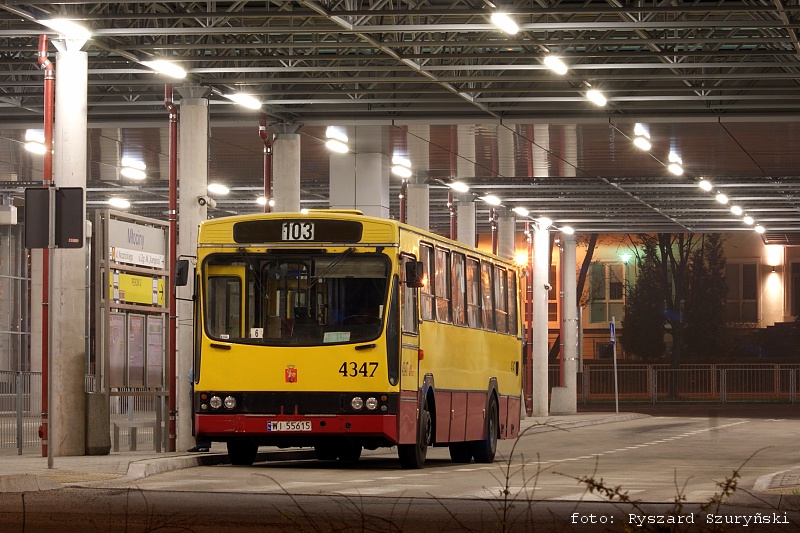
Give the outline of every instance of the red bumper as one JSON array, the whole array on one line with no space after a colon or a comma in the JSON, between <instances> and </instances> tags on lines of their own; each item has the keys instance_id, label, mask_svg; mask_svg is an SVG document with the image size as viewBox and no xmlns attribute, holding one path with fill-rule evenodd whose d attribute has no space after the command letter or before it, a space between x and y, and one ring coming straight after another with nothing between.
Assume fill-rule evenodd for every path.
<instances>
[{"instance_id":1,"label":"red bumper","mask_svg":"<svg viewBox=\"0 0 800 533\"><path fill-rule=\"evenodd\" d=\"M395 415L323 416L308 416L298 415L284 416L205 414L195 414L195 433L210 437L227 437L236 435L289 436L309 436L322 435L331 436L336 435L356 437L382 437L397 443L397 419ZM311 421L311 431L293 431L271 432L267 430L267 421Z\"/></svg>"}]
</instances>

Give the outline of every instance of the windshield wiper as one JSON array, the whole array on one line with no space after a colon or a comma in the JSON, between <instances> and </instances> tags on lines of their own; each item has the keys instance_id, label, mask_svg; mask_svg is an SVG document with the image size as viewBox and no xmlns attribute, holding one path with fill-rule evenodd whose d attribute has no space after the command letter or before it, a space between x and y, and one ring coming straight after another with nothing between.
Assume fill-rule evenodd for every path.
<instances>
[{"instance_id":1,"label":"windshield wiper","mask_svg":"<svg viewBox=\"0 0 800 533\"><path fill-rule=\"evenodd\" d=\"M333 270L336 266L355 251L355 247L350 247L333 260L323 271L316 275L314 277L308 284L307 289L311 288L322 278L327 274Z\"/></svg>"}]
</instances>

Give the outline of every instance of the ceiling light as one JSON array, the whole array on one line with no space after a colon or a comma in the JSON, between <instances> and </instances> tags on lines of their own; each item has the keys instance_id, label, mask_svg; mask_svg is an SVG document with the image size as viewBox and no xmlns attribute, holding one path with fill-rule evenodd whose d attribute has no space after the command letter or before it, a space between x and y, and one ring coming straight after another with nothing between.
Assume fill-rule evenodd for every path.
<instances>
[{"instance_id":1,"label":"ceiling light","mask_svg":"<svg viewBox=\"0 0 800 533\"><path fill-rule=\"evenodd\" d=\"M523 217L527 217L529 214L529 210L523 207L519 206L513 208L512 211L519 215Z\"/></svg>"},{"instance_id":2,"label":"ceiling light","mask_svg":"<svg viewBox=\"0 0 800 533\"><path fill-rule=\"evenodd\" d=\"M24 145L25 150L33 154L42 155L46 153L46 148L44 144L36 141L27 141Z\"/></svg>"},{"instance_id":3,"label":"ceiling light","mask_svg":"<svg viewBox=\"0 0 800 533\"><path fill-rule=\"evenodd\" d=\"M141 180L145 179L147 176L145 170L147 165L142 161L129 158L123 158L121 161L121 167L120 174L124 177L132 179Z\"/></svg>"},{"instance_id":4,"label":"ceiling light","mask_svg":"<svg viewBox=\"0 0 800 533\"><path fill-rule=\"evenodd\" d=\"M543 216L536 219L537 224L539 225L539 229L545 229L550 228L548 227L552 225L552 220L546 217Z\"/></svg>"},{"instance_id":5,"label":"ceiling light","mask_svg":"<svg viewBox=\"0 0 800 533\"><path fill-rule=\"evenodd\" d=\"M765 232L765 228L762 226L761 225L757 225L754 229L757 233L762 234Z\"/></svg>"},{"instance_id":6,"label":"ceiling light","mask_svg":"<svg viewBox=\"0 0 800 533\"><path fill-rule=\"evenodd\" d=\"M267 205L268 201L266 197L263 195L257 197L256 201L258 205L262 205L263 206Z\"/></svg>"},{"instance_id":7,"label":"ceiling light","mask_svg":"<svg viewBox=\"0 0 800 533\"><path fill-rule=\"evenodd\" d=\"M330 126L326 130L326 147L330 150L339 153L346 153L350 150L347 144L348 140L347 135L334 127Z\"/></svg>"},{"instance_id":8,"label":"ceiling light","mask_svg":"<svg viewBox=\"0 0 800 533\"><path fill-rule=\"evenodd\" d=\"M679 163L670 163L668 166L668 170L672 173L679 176L683 174L683 170Z\"/></svg>"},{"instance_id":9,"label":"ceiling light","mask_svg":"<svg viewBox=\"0 0 800 533\"><path fill-rule=\"evenodd\" d=\"M491 205L500 205L501 203L501 199L496 196L489 194L491 195L486 195L480 198L482 199L482 200Z\"/></svg>"},{"instance_id":10,"label":"ceiling light","mask_svg":"<svg viewBox=\"0 0 800 533\"><path fill-rule=\"evenodd\" d=\"M131 204L129 201L123 198L115 198L108 199L108 204L114 207L124 209L129 208Z\"/></svg>"},{"instance_id":11,"label":"ceiling light","mask_svg":"<svg viewBox=\"0 0 800 533\"><path fill-rule=\"evenodd\" d=\"M751 216L747 215L743 218L743 222L748 225L752 225L754 224L754 220Z\"/></svg>"},{"instance_id":12,"label":"ceiling light","mask_svg":"<svg viewBox=\"0 0 800 533\"><path fill-rule=\"evenodd\" d=\"M275 205L275 200L272 198L270 198L268 203L270 207L274 207Z\"/></svg>"},{"instance_id":13,"label":"ceiling light","mask_svg":"<svg viewBox=\"0 0 800 533\"><path fill-rule=\"evenodd\" d=\"M249 109L257 110L261 108L262 106L261 102L253 96L248 94L240 93L232 93L223 95L224 96L232 101Z\"/></svg>"},{"instance_id":14,"label":"ceiling light","mask_svg":"<svg viewBox=\"0 0 800 533\"><path fill-rule=\"evenodd\" d=\"M504 32L512 35L516 34L519 30L518 25L507 14L500 12L496 12L491 15L491 20L494 25Z\"/></svg>"},{"instance_id":15,"label":"ceiling light","mask_svg":"<svg viewBox=\"0 0 800 533\"><path fill-rule=\"evenodd\" d=\"M70 40L88 40L92 35L90 30L83 26L71 20L57 18L53 19L47 19L37 21L41 24L57 32L60 36Z\"/></svg>"},{"instance_id":16,"label":"ceiling light","mask_svg":"<svg viewBox=\"0 0 800 533\"><path fill-rule=\"evenodd\" d=\"M455 181L448 184L450 188L451 188L457 192L464 193L468 192L470 188L467 184L457 181Z\"/></svg>"},{"instance_id":17,"label":"ceiling light","mask_svg":"<svg viewBox=\"0 0 800 533\"><path fill-rule=\"evenodd\" d=\"M215 183L211 183L213 184L208 184L207 188L208 192L213 194L224 195L229 193L229 188L223 184Z\"/></svg>"},{"instance_id":18,"label":"ceiling light","mask_svg":"<svg viewBox=\"0 0 800 533\"><path fill-rule=\"evenodd\" d=\"M595 89L592 89L586 92L586 98L599 107L602 107L606 105L607 101L606 97L599 91Z\"/></svg>"},{"instance_id":19,"label":"ceiling light","mask_svg":"<svg viewBox=\"0 0 800 533\"><path fill-rule=\"evenodd\" d=\"M727 204L729 200L727 196L725 194L721 193L717 193L716 198L715 196L716 201L722 204Z\"/></svg>"},{"instance_id":20,"label":"ceiling light","mask_svg":"<svg viewBox=\"0 0 800 533\"><path fill-rule=\"evenodd\" d=\"M682 160L680 156L675 152L674 151L670 151L668 158L669 162L674 163L676 163L680 165L682 164Z\"/></svg>"},{"instance_id":21,"label":"ceiling light","mask_svg":"<svg viewBox=\"0 0 800 533\"><path fill-rule=\"evenodd\" d=\"M710 181L703 179L701 179L701 180L698 184L699 187L705 191L711 191L713 187L712 183Z\"/></svg>"},{"instance_id":22,"label":"ceiling light","mask_svg":"<svg viewBox=\"0 0 800 533\"><path fill-rule=\"evenodd\" d=\"M738 216L742 215L743 211L742 208L736 205L732 205L734 206L731 206L731 211L734 215Z\"/></svg>"},{"instance_id":23,"label":"ceiling light","mask_svg":"<svg viewBox=\"0 0 800 533\"><path fill-rule=\"evenodd\" d=\"M569 71L567 66L559 56L549 55L544 58L544 64L550 69L556 73L560 75L564 75Z\"/></svg>"},{"instance_id":24,"label":"ceiling light","mask_svg":"<svg viewBox=\"0 0 800 533\"><path fill-rule=\"evenodd\" d=\"M402 178L408 178L412 176L411 163L407 158L401 156L395 155L392 159L392 163L391 172L396 175Z\"/></svg>"},{"instance_id":25,"label":"ceiling light","mask_svg":"<svg viewBox=\"0 0 800 533\"><path fill-rule=\"evenodd\" d=\"M649 139L650 137L648 128L644 125L640 123L636 123L634 129L634 135L637 136L641 136L645 137Z\"/></svg>"},{"instance_id":26,"label":"ceiling light","mask_svg":"<svg viewBox=\"0 0 800 533\"><path fill-rule=\"evenodd\" d=\"M165 60L153 60L151 61L142 61L142 64L157 72L177 79L182 79L186 77L186 71L179 65L173 62Z\"/></svg>"},{"instance_id":27,"label":"ceiling light","mask_svg":"<svg viewBox=\"0 0 800 533\"><path fill-rule=\"evenodd\" d=\"M565 234L571 235L575 233L575 230L570 226L564 226L561 228L561 232Z\"/></svg>"},{"instance_id":28,"label":"ceiling light","mask_svg":"<svg viewBox=\"0 0 800 533\"><path fill-rule=\"evenodd\" d=\"M651 150L651 143L646 137L642 136L636 136L633 142L636 147L642 150L647 151Z\"/></svg>"},{"instance_id":29,"label":"ceiling light","mask_svg":"<svg viewBox=\"0 0 800 533\"><path fill-rule=\"evenodd\" d=\"M27 151L38 155L42 155L47 152L44 143L44 131L37 129L28 129L25 133L25 142L24 146Z\"/></svg>"}]
</instances>

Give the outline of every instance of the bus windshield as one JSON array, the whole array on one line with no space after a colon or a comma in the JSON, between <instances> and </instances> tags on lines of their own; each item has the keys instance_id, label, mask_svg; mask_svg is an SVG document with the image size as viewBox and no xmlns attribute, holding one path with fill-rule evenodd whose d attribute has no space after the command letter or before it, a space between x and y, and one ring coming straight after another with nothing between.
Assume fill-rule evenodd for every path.
<instances>
[{"instance_id":1,"label":"bus windshield","mask_svg":"<svg viewBox=\"0 0 800 533\"><path fill-rule=\"evenodd\" d=\"M209 337L219 341L269 345L296 345L309 346L370 341L381 335L386 308L390 262L386 255L375 253L355 253L353 247L339 253L298 254L290 251L281 252L253 253L242 250L234 254L212 254L204 263L205 294L204 303L205 328Z\"/></svg>"}]
</instances>

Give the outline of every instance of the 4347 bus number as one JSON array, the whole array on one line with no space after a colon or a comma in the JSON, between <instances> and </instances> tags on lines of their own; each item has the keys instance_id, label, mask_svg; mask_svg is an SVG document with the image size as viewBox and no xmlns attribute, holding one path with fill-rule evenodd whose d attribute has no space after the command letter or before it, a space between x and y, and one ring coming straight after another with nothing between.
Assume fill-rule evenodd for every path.
<instances>
[{"instance_id":1,"label":"4347 bus number","mask_svg":"<svg viewBox=\"0 0 800 533\"><path fill-rule=\"evenodd\" d=\"M351 361L344 361L338 371L343 377L355 377L359 376L366 377L373 377L379 365L377 362L364 362L360 363Z\"/></svg>"}]
</instances>

